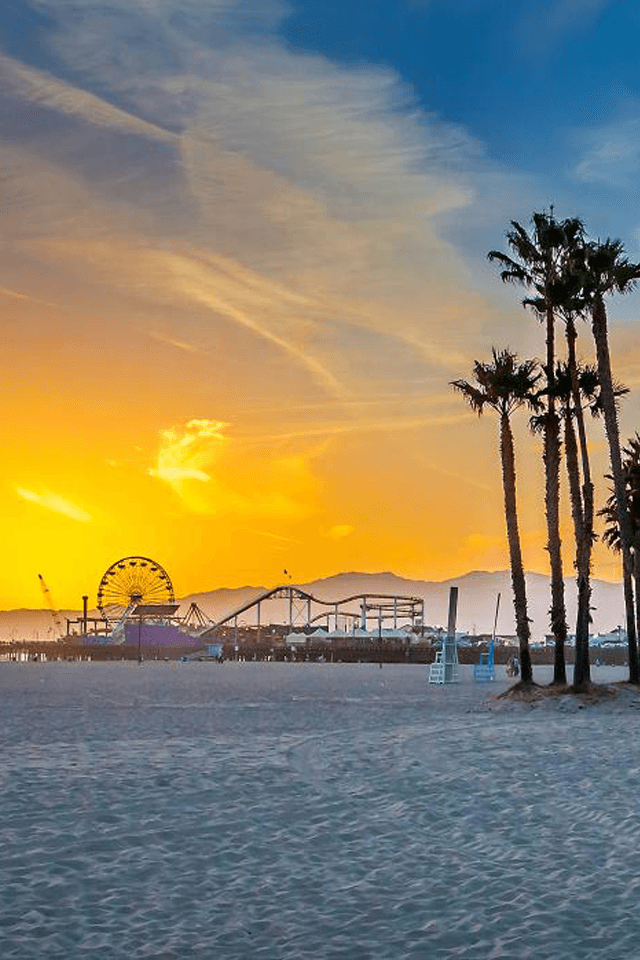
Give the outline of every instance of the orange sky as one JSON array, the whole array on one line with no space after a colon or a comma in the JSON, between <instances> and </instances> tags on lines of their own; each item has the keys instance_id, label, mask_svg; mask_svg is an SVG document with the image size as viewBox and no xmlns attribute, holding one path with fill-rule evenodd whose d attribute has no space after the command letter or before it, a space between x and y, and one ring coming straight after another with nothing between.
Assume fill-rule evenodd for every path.
<instances>
[{"instance_id":1,"label":"orange sky","mask_svg":"<svg viewBox=\"0 0 640 960\"><path fill-rule=\"evenodd\" d=\"M278 583L285 567L298 582L347 570L390 570L408 577L443 579L471 569L507 567L495 422L488 415L480 424L448 386L450 379L469 375L473 358L487 358L492 344L541 355L541 328L519 305L517 291L503 289L484 259L473 259L447 237L452 219L463 220L479 189L471 177L435 160L416 167L415 145L437 157L441 132L397 114L383 84L359 82L336 67L256 53L248 69L255 87L210 77L193 52L185 49L182 81L169 73L101 75L100 85L118 92L110 100L76 83L0 55L7 136L0 143L3 203L0 285L3 333L0 425L3 551L0 561L0 608L43 605L36 574L43 572L58 606L78 606L85 591L93 602L100 576L113 561L129 554L152 556L170 572L178 595L223 586ZM546 570L537 443L519 426L523 542L528 569ZM520 181L504 178L499 208L486 247L497 246L511 215L526 219L541 197ZM616 373L630 385L640 384L640 338L631 320L615 327ZM632 432L639 413L637 389L625 404L623 431ZM618 564L599 546L595 572L613 579ZM596 468L605 471L600 429L593 433ZM219 134L223 121L235 129L235 138ZM566 573L572 573L568 527Z\"/></svg>"}]
</instances>

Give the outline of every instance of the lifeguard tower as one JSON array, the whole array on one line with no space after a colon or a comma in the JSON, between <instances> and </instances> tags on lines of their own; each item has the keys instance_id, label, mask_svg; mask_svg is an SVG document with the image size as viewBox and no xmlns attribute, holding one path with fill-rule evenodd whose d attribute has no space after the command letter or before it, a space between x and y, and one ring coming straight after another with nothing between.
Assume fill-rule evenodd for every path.
<instances>
[{"instance_id":1,"label":"lifeguard tower","mask_svg":"<svg viewBox=\"0 0 640 960\"><path fill-rule=\"evenodd\" d=\"M480 662L474 666L474 680L478 682L488 682L495 681L495 667L494 640L492 639L489 643L486 650L480 652Z\"/></svg>"},{"instance_id":2,"label":"lifeguard tower","mask_svg":"<svg viewBox=\"0 0 640 960\"><path fill-rule=\"evenodd\" d=\"M480 652L480 659L478 664L474 666L474 680L478 682L490 682L495 681L495 640L501 595L499 592L497 598L492 637L490 642L485 650Z\"/></svg>"},{"instance_id":3,"label":"lifeguard tower","mask_svg":"<svg viewBox=\"0 0 640 960\"><path fill-rule=\"evenodd\" d=\"M448 623L447 633L443 641L441 650L437 652L435 662L430 665L429 683L454 683L459 682L459 667L456 637L456 626L458 591L458 587L450 587Z\"/></svg>"}]
</instances>

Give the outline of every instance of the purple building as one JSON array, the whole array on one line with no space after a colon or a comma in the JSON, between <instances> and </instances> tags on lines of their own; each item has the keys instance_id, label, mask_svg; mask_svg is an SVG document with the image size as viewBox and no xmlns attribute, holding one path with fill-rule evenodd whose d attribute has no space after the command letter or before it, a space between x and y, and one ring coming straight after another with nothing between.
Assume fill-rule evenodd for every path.
<instances>
[{"instance_id":1,"label":"purple building","mask_svg":"<svg viewBox=\"0 0 640 960\"><path fill-rule=\"evenodd\" d=\"M163 624L144 622L140 625L136 622L127 622L125 626L125 638L124 645L128 647L137 646L140 641L141 647L186 647L191 646L197 648L202 646L202 642L199 638L180 631L175 624Z\"/></svg>"}]
</instances>

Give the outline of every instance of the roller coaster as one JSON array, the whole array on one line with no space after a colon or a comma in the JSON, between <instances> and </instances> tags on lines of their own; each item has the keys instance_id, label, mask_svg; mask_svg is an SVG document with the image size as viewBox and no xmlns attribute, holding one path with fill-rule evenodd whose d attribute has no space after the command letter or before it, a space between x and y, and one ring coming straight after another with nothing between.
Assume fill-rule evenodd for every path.
<instances>
[{"instance_id":1,"label":"roller coaster","mask_svg":"<svg viewBox=\"0 0 640 960\"><path fill-rule=\"evenodd\" d=\"M97 643L123 644L126 640L127 628L143 619L151 625L177 631L204 644L219 641L219 630L231 624L237 630L239 625L257 628L259 639L261 626L277 624L290 630L308 630L325 625L327 634L332 626L335 635L349 633L368 634L372 624L379 636L390 633L387 627L421 635L424 624L424 600L418 597L366 592L330 600L317 597L300 587L289 583L261 591L215 621L192 602L186 615L178 615L172 582L166 570L157 562L147 557L129 556L112 563L100 580L97 597L98 618L88 616L87 606L88 596L83 596L84 608L82 618L67 621L67 635L72 634L74 626L82 637L95 637ZM278 613L275 617L272 605L269 620L263 616L265 604L278 605Z\"/></svg>"},{"instance_id":2,"label":"roller coaster","mask_svg":"<svg viewBox=\"0 0 640 960\"><path fill-rule=\"evenodd\" d=\"M232 624L237 627L239 618L255 610L257 628L261 625L262 606L269 601L285 601L286 621L291 629L311 626L324 620L328 631L332 621L335 631L339 630L340 621L350 623L366 633L372 621L379 630L384 623L391 623L395 630L401 625L408 626L412 631L421 630L424 623L424 602L423 598L374 593L355 594L338 600L327 600L318 598L296 586L282 585L262 592L229 612L199 634L201 639L208 641L217 639L219 628Z\"/></svg>"}]
</instances>

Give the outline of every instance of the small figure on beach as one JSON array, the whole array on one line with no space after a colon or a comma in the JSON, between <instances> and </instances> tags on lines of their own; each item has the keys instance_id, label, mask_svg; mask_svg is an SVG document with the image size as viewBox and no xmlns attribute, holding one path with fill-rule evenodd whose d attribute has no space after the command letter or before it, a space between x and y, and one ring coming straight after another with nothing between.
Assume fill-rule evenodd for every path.
<instances>
[{"instance_id":1,"label":"small figure on beach","mask_svg":"<svg viewBox=\"0 0 640 960\"><path fill-rule=\"evenodd\" d=\"M514 655L515 656L510 657L508 661L506 670L507 676L515 678L519 675L520 671L520 665L518 657Z\"/></svg>"}]
</instances>

